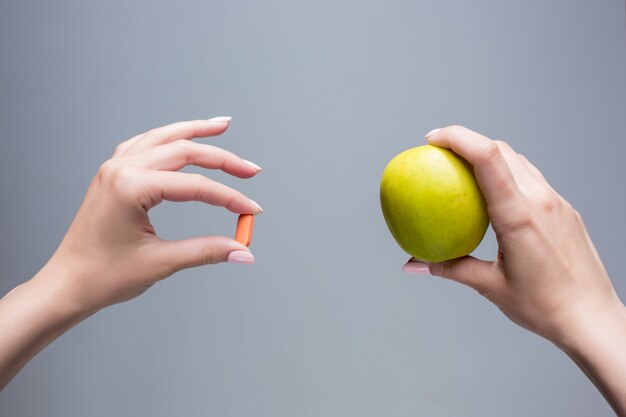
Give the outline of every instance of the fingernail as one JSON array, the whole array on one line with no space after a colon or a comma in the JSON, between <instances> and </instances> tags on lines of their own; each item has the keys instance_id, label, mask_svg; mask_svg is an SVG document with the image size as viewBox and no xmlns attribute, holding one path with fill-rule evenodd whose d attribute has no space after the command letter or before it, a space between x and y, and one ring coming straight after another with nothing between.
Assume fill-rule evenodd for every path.
<instances>
[{"instance_id":1,"label":"fingernail","mask_svg":"<svg viewBox=\"0 0 626 417\"><path fill-rule=\"evenodd\" d=\"M262 168L256 164L250 161L243 159L243 163L244 162L249 165L256 169L258 171L262 171Z\"/></svg>"},{"instance_id":2,"label":"fingernail","mask_svg":"<svg viewBox=\"0 0 626 417\"><path fill-rule=\"evenodd\" d=\"M208 121L213 122L230 122L232 119L232 117L228 116L221 116L219 117L215 117L208 119Z\"/></svg>"},{"instance_id":3,"label":"fingernail","mask_svg":"<svg viewBox=\"0 0 626 417\"><path fill-rule=\"evenodd\" d=\"M441 128L437 128L428 132L425 136L425 138L429 138L437 133L442 130Z\"/></svg>"},{"instance_id":4,"label":"fingernail","mask_svg":"<svg viewBox=\"0 0 626 417\"><path fill-rule=\"evenodd\" d=\"M258 208L261 213L263 212L263 210L261 206L253 200L251 199L249 199L253 204L254 205Z\"/></svg>"},{"instance_id":5,"label":"fingernail","mask_svg":"<svg viewBox=\"0 0 626 417\"><path fill-rule=\"evenodd\" d=\"M249 252L245 251L234 251L230 252L227 258L227 262L231 263L248 264L254 264L255 260L254 256Z\"/></svg>"},{"instance_id":6,"label":"fingernail","mask_svg":"<svg viewBox=\"0 0 626 417\"><path fill-rule=\"evenodd\" d=\"M410 261L405 264L403 268L403 272L409 274L430 274L430 269L428 265L426 263L414 261Z\"/></svg>"}]
</instances>

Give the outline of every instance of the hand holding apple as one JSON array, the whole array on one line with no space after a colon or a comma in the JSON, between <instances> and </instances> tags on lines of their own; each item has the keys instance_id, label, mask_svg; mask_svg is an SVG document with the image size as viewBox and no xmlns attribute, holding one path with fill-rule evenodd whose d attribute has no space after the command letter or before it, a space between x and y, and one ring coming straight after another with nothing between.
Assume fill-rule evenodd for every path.
<instances>
[{"instance_id":1,"label":"hand holding apple","mask_svg":"<svg viewBox=\"0 0 626 417\"><path fill-rule=\"evenodd\" d=\"M411 259L405 266L405 272L423 272L429 270L434 275L450 279L472 287L499 307L501 311L517 324L552 341L570 355L596 385L618 413L626 417L626 310L616 293L579 213L551 187L537 168L503 141L494 141L459 125L431 131L426 137L430 144L451 149L473 165L475 176L486 201L488 214L500 248L494 261L486 261L467 256L440 263L426 263Z\"/></svg>"},{"instance_id":2,"label":"hand holding apple","mask_svg":"<svg viewBox=\"0 0 626 417\"><path fill-rule=\"evenodd\" d=\"M550 187L537 168L503 141L494 141L460 126L452 126L431 133L426 137L430 144L451 149L473 165L475 175L487 203L487 211L499 243L499 251L494 261L484 261L468 256L439 263L428 263L431 273L458 281L477 289L495 303L516 323L552 340L559 338L563 330L581 314L581 310L612 306L619 302L608 276L577 212ZM406 266L407 270L420 265L415 259Z\"/></svg>"}]
</instances>

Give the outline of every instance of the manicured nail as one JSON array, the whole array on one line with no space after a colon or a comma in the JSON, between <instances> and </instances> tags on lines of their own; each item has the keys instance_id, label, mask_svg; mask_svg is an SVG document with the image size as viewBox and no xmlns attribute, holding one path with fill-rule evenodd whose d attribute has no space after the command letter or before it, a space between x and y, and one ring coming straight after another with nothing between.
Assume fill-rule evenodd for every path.
<instances>
[{"instance_id":1,"label":"manicured nail","mask_svg":"<svg viewBox=\"0 0 626 417\"><path fill-rule=\"evenodd\" d=\"M430 270L429 266L425 263L416 261L410 261L405 264L403 268L403 272L409 274L430 274Z\"/></svg>"},{"instance_id":2,"label":"manicured nail","mask_svg":"<svg viewBox=\"0 0 626 417\"><path fill-rule=\"evenodd\" d=\"M250 161L243 159L244 160L242 161L251 166L258 171L262 171L262 168L256 164Z\"/></svg>"},{"instance_id":3,"label":"manicured nail","mask_svg":"<svg viewBox=\"0 0 626 417\"><path fill-rule=\"evenodd\" d=\"M253 204L254 205L258 208L261 213L263 212L263 210L261 206L253 200L251 199L249 199Z\"/></svg>"},{"instance_id":4,"label":"manicured nail","mask_svg":"<svg viewBox=\"0 0 626 417\"><path fill-rule=\"evenodd\" d=\"M215 117L208 119L208 121L213 122L230 122L232 119L232 117L228 116L221 116L219 117Z\"/></svg>"},{"instance_id":5,"label":"manicured nail","mask_svg":"<svg viewBox=\"0 0 626 417\"><path fill-rule=\"evenodd\" d=\"M425 136L426 140L427 139L434 135L443 129L439 128L436 128L428 132Z\"/></svg>"},{"instance_id":6,"label":"manicured nail","mask_svg":"<svg viewBox=\"0 0 626 417\"><path fill-rule=\"evenodd\" d=\"M233 263L248 264L254 264L255 260L254 256L249 252L245 251L234 251L230 252L227 258L227 262Z\"/></svg>"}]
</instances>

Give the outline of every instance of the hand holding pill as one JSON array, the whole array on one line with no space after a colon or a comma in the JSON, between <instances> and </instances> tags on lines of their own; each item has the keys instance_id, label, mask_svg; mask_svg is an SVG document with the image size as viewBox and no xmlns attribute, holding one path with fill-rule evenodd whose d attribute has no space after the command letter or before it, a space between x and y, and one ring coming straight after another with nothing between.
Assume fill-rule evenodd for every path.
<instances>
[{"instance_id":1,"label":"hand holding pill","mask_svg":"<svg viewBox=\"0 0 626 417\"><path fill-rule=\"evenodd\" d=\"M191 139L222 134L229 127L229 116L211 119L180 122L154 129L136 136L119 145L112 158L101 166L74 221L62 243L46 269L65 269L68 262L74 270L70 278L63 279L59 286L67 299L78 300L87 309L96 309L135 297L158 281L181 269L227 261L246 264L254 263L254 258L247 246L251 238L251 218L262 210L258 204L239 191L211 179L204 175L179 172L184 166L193 165L210 170L218 169L241 179L252 178L261 171L260 167L230 152L211 145L198 143ZM242 243L227 236L204 236L172 241L160 238L149 219L149 211L164 200L177 202L197 201L216 206L221 206L234 213L248 215L242 222L247 232Z\"/></svg>"}]
</instances>

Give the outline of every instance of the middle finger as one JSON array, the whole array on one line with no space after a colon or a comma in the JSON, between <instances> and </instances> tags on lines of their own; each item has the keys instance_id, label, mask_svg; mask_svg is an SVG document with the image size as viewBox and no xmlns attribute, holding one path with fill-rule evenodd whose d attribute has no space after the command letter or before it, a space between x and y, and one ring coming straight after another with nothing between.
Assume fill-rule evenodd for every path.
<instances>
[{"instance_id":1,"label":"middle finger","mask_svg":"<svg viewBox=\"0 0 626 417\"><path fill-rule=\"evenodd\" d=\"M233 153L211 145L201 144L185 140L180 140L164 145L160 145L132 158L131 162L140 167L154 170L169 171L177 171L188 165L193 165L209 169L220 169L229 174L242 178L248 178L252 177L262 170L259 166L249 161L243 159Z\"/></svg>"}]
</instances>

